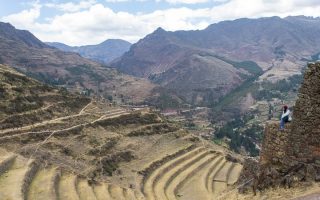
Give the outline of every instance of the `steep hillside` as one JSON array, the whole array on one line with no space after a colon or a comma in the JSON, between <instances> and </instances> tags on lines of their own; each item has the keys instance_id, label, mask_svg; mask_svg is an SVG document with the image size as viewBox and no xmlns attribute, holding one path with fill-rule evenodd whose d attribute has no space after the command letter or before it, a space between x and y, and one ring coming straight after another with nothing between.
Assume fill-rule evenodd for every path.
<instances>
[{"instance_id":1,"label":"steep hillside","mask_svg":"<svg viewBox=\"0 0 320 200\"><path fill-rule=\"evenodd\" d=\"M95 92L97 95L107 97L112 96L114 100L119 101L139 102L143 101L146 96L148 96L151 90L154 86L146 80L131 77L120 73L113 69L107 68L93 61L83 58L77 53L64 52L55 48L51 47L40 41L27 31L18 30L9 24L5 23L0 23L0 62L14 67L20 71L47 83L58 85L62 85L66 87L79 92L85 89Z\"/></svg>"},{"instance_id":2,"label":"steep hillside","mask_svg":"<svg viewBox=\"0 0 320 200\"><path fill-rule=\"evenodd\" d=\"M254 76L262 70L257 65L252 62L235 62L222 58L207 50L186 44L177 36L171 32L167 32L160 28L153 33L132 46L129 52L125 53L123 57L110 65L117 67L120 71L137 76L148 78L166 88L177 92L181 98L190 103L199 104L208 104L208 102L213 102L233 89L238 86L249 77Z\"/></svg>"},{"instance_id":3,"label":"steep hillside","mask_svg":"<svg viewBox=\"0 0 320 200\"><path fill-rule=\"evenodd\" d=\"M242 60L251 60L256 62L265 69L271 68L268 72L264 74L261 78L267 78L271 80L276 80L290 76L294 74L299 74L301 69L305 65L300 59L309 59L311 56L319 51L319 33L318 26L314 25L320 23L320 18L311 18L302 16L282 18L277 17L254 19L241 19L233 21L227 21L212 25L203 31L198 33L202 41L195 44L202 47L211 49L220 54L230 58Z\"/></svg>"},{"instance_id":4,"label":"steep hillside","mask_svg":"<svg viewBox=\"0 0 320 200\"><path fill-rule=\"evenodd\" d=\"M211 103L238 86L246 80L248 75L260 75L259 81L268 80L275 82L296 74L300 74L306 60L309 60L320 51L320 37L318 27L314 24L320 24L320 19L299 16L283 18L276 17L253 19L240 19L232 21L226 21L211 25L207 29L196 31L183 31L169 32L159 28L153 33L147 36L131 47L129 52L125 53L121 58L114 61L111 65L126 73L141 77L145 77L168 88L184 91L190 89L185 97L190 102L197 102L189 99L204 99L209 98ZM245 65L239 68L240 63Z\"/></svg>"},{"instance_id":5,"label":"steep hillside","mask_svg":"<svg viewBox=\"0 0 320 200\"><path fill-rule=\"evenodd\" d=\"M25 199L29 200L40 199L54 199L58 197L63 200L76 199L80 200L95 199L131 200L168 199L172 200L181 199L197 199L210 200L212 196L217 197L230 188L236 183L242 169L242 158L185 130L178 124L173 123L146 108L135 111L121 107L112 105L106 102L70 94L65 90L49 87L25 76L6 66L1 65L0 72L1 87L0 132L0 199Z\"/></svg>"},{"instance_id":6,"label":"steep hillside","mask_svg":"<svg viewBox=\"0 0 320 200\"><path fill-rule=\"evenodd\" d=\"M128 42L123 40L117 39L110 39L96 45L76 46L69 46L62 43L54 42L47 42L46 44L67 52L75 52L86 58L105 64L107 64L111 61L121 56L127 51L128 51L131 45L132 44Z\"/></svg>"},{"instance_id":7,"label":"steep hillside","mask_svg":"<svg viewBox=\"0 0 320 200\"><path fill-rule=\"evenodd\" d=\"M91 100L85 97L70 94L65 90L52 87L41 83L33 79L29 78L7 66L3 65L0 65L0 81L1 79L0 88L0 129L12 129L24 126L32 125L35 123L45 120L51 120L57 117L61 117L67 115L71 115L79 112L83 106L89 103Z\"/></svg>"}]
</instances>

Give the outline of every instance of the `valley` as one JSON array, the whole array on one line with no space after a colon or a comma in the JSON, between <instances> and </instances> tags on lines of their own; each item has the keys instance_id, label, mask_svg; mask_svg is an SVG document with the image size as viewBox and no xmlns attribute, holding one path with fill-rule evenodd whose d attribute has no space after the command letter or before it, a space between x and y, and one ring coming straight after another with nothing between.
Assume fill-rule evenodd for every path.
<instances>
[{"instance_id":1,"label":"valley","mask_svg":"<svg viewBox=\"0 0 320 200\"><path fill-rule=\"evenodd\" d=\"M288 105L293 114L308 124L308 134L319 134L311 121L304 117L316 113L312 119L317 122L317 109L302 115L298 114L318 103L311 96L317 94L320 41L319 33L320 18L300 16L244 18L214 23L201 30L167 31L160 27L133 44L121 39L106 40L97 45L69 46L59 42L42 42L28 30L21 30L8 23L0 22L0 200L39 200L43 199L64 200L203 200L230 199L292 199L307 195L311 198L319 192L319 183L314 181L318 176L320 170L309 163L318 162L319 142L316 137L308 143L313 148L307 148L314 157L307 162L302 159L298 162L290 159L303 153L285 147L298 144L300 149L304 149L298 131L305 124L297 121L287 126L283 132L278 131L278 122L284 105ZM278 163L277 158L287 155L283 163L295 167L288 170ZM299 181L291 190L290 182ZM295 107L296 101L300 102L300 110ZM289 131L296 134L290 139ZM305 88L301 96L301 85ZM253 191L260 190L256 196ZM282 189L288 185L289 190ZM296 130L290 128L296 125Z\"/></svg>"}]
</instances>

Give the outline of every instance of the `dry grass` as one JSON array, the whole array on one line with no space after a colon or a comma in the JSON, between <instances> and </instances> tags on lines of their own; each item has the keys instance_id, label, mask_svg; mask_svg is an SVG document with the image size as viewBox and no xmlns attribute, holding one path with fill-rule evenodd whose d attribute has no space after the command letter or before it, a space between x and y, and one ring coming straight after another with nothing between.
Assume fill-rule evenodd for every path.
<instances>
[{"instance_id":1,"label":"dry grass","mask_svg":"<svg viewBox=\"0 0 320 200\"><path fill-rule=\"evenodd\" d=\"M237 190L235 189L230 191L223 194L218 198L216 199L223 200L232 200L230 199L239 200L276 200L293 199L304 196L316 193L320 193L320 184L318 183L314 183L312 184L302 184L293 188L288 189L282 188L273 188L266 190L262 192L258 192L256 196L253 195L253 193L245 194L239 194Z\"/></svg>"}]
</instances>

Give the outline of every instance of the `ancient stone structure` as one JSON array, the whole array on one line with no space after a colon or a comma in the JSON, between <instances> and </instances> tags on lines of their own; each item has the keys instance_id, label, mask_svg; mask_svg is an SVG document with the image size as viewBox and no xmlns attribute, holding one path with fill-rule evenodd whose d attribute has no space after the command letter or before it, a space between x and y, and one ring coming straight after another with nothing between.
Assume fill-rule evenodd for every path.
<instances>
[{"instance_id":1,"label":"ancient stone structure","mask_svg":"<svg viewBox=\"0 0 320 200\"><path fill-rule=\"evenodd\" d=\"M286 158L287 154L286 152L289 136L291 125L292 124L286 124L286 129L283 131L279 131L279 122L270 122L266 124L265 133L265 138L264 136L263 144L260 156L260 162L262 165L270 163L271 165L281 167L283 162Z\"/></svg>"},{"instance_id":2,"label":"ancient stone structure","mask_svg":"<svg viewBox=\"0 0 320 200\"><path fill-rule=\"evenodd\" d=\"M310 63L304 75L304 80L299 91L298 98L294 107L293 120L290 124L286 124L286 128L285 131L279 131L279 122L271 122L266 125L265 132L260 158L260 179L268 178L272 177L269 185L277 185L290 182L293 180L317 180L320 173L320 62L315 63Z\"/></svg>"},{"instance_id":3,"label":"ancient stone structure","mask_svg":"<svg viewBox=\"0 0 320 200\"><path fill-rule=\"evenodd\" d=\"M287 152L288 156L292 159L301 162L320 162L320 63L310 63L304 75L304 81L300 89L299 93L299 97L296 103L294 111L292 128L289 137Z\"/></svg>"}]
</instances>

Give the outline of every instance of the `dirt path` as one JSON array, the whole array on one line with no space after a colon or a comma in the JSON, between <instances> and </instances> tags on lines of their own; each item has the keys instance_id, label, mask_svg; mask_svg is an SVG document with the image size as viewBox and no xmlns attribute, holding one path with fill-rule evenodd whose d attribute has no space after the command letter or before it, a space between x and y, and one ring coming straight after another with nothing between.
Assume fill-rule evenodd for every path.
<instances>
[{"instance_id":1,"label":"dirt path","mask_svg":"<svg viewBox=\"0 0 320 200\"><path fill-rule=\"evenodd\" d=\"M90 100L90 102L84 107L83 107L79 113L79 115L82 114L83 114L83 113L88 106L92 104L92 100Z\"/></svg>"},{"instance_id":2,"label":"dirt path","mask_svg":"<svg viewBox=\"0 0 320 200\"><path fill-rule=\"evenodd\" d=\"M320 193L314 193L316 194L312 194L300 197L293 199L294 200L320 200Z\"/></svg>"}]
</instances>

